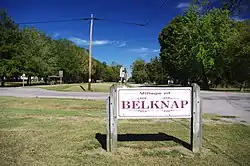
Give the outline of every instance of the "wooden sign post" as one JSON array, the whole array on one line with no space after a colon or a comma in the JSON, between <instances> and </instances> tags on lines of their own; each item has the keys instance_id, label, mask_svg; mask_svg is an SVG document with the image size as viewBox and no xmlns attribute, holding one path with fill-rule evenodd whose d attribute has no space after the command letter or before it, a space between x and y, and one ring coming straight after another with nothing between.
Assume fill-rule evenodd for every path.
<instances>
[{"instance_id":1,"label":"wooden sign post","mask_svg":"<svg viewBox=\"0 0 250 166\"><path fill-rule=\"evenodd\" d=\"M202 143L202 128L201 111L200 88L197 84L194 84L190 87L140 87L136 88L120 87L113 85L110 89L110 95L106 101L107 119L107 138L106 142L108 152L115 152L117 148L117 135L118 137L117 128L119 119L144 119L167 118L191 118L191 130L190 137L192 150L195 154L201 151Z\"/></svg>"},{"instance_id":2,"label":"wooden sign post","mask_svg":"<svg viewBox=\"0 0 250 166\"><path fill-rule=\"evenodd\" d=\"M193 84L192 87L192 94L193 92L192 99L193 99L192 108L191 126L191 141L192 151L195 153L197 153L201 151L202 143L202 117L201 107L200 92L200 88L197 84Z\"/></svg>"}]
</instances>

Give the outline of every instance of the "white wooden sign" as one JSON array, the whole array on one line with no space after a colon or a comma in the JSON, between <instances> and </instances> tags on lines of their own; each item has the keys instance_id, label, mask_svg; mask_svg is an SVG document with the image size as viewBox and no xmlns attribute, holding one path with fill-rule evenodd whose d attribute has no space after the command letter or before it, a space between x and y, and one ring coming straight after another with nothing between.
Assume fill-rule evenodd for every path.
<instances>
[{"instance_id":1,"label":"white wooden sign","mask_svg":"<svg viewBox=\"0 0 250 166\"><path fill-rule=\"evenodd\" d=\"M190 145L193 152L197 153L201 151L202 143L202 133L201 108L200 91L200 87L196 84L192 84L192 87L140 87L136 88L120 87L113 85L110 89L110 95L106 101L107 108L107 132L106 143L107 151L111 152L115 152L117 148L118 132L118 119L134 119L157 118L191 118L190 131Z\"/></svg>"},{"instance_id":2,"label":"white wooden sign","mask_svg":"<svg viewBox=\"0 0 250 166\"><path fill-rule=\"evenodd\" d=\"M162 87L157 88L145 87L139 88L118 88L117 91L118 104L117 102L118 119L130 119L159 118L191 118L191 104L192 87L180 87L176 88L174 87L170 88Z\"/></svg>"}]
</instances>

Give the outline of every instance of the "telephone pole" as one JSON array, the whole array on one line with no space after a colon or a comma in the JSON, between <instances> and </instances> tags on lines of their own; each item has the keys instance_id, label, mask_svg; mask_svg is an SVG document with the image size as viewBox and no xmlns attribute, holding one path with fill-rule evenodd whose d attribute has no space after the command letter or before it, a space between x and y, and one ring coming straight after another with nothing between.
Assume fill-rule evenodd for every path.
<instances>
[{"instance_id":1,"label":"telephone pole","mask_svg":"<svg viewBox=\"0 0 250 166\"><path fill-rule=\"evenodd\" d=\"M91 64L92 56L91 58L92 54L92 35L93 25L93 21L94 17L93 19L93 14L91 14L90 21L90 33L89 48L89 75L88 86L88 90L91 91L91 66L92 68Z\"/></svg>"}]
</instances>

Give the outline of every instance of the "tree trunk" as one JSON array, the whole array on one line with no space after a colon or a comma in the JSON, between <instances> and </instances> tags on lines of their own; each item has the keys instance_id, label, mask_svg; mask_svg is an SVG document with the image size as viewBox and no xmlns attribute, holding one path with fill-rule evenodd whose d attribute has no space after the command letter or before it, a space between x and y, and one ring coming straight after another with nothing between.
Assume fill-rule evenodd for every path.
<instances>
[{"instance_id":1,"label":"tree trunk","mask_svg":"<svg viewBox=\"0 0 250 166\"><path fill-rule=\"evenodd\" d=\"M28 87L31 83L31 76L28 76L27 83Z\"/></svg>"},{"instance_id":2,"label":"tree trunk","mask_svg":"<svg viewBox=\"0 0 250 166\"><path fill-rule=\"evenodd\" d=\"M48 82L48 77L44 77L44 81L46 85Z\"/></svg>"},{"instance_id":3,"label":"tree trunk","mask_svg":"<svg viewBox=\"0 0 250 166\"><path fill-rule=\"evenodd\" d=\"M27 87L29 84L29 78L28 76L27 83Z\"/></svg>"},{"instance_id":4,"label":"tree trunk","mask_svg":"<svg viewBox=\"0 0 250 166\"><path fill-rule=\"evenodd\" d=\"M1 76L1 86L4 87L5 83L4 76Z\"/></svg>"},{"instance_id":5,"label":"tree trunk","mask_svg":"<svg viewBox=\"0 0 250 166\"><path fill-rule=\"evenodd\" d=\"M244 90L245 85L245 81L243 81L242 83L241 81L240 91L243 92Z\"/></svg>"},{"instance_id":6,"label":"tree trunk","mask_svg":"<svg viewBox=\"0 0 250 166\"><path fill-rule=\"evenodd\" d=\"M209 86L207 77L204 75L202 81L203 79L203 86L204 90L209 90Z\"/></svg>"},{"instance_id":7,"label":"tree trunk","mask_svg":"<svg viewBox=\"0 0 250 166\"><path fill-rule=\"evenodd\" d=\"M15 76L15 81L18 82L18 76Z\"/></svg>"},{"instance_id":8,"label":"tree trunk","mask_svg":"<svg viewBox=\"0 0 250 166\"><path fill-rule=\"evenodd\" d=\"M204 65L202 63L202 73L203 77L202 75L203 89L205 90L209 90L208 78L207 77L205 73Z\"/></svg>"}]
</instances>

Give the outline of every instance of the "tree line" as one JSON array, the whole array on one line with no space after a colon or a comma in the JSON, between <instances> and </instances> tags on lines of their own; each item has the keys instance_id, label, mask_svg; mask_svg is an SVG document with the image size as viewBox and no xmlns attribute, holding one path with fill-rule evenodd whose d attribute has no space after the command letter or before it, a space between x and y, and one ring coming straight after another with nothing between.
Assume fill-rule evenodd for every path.
<instances>
[{"instance_id":1,"label":"tree line","mask_svg":"<svg viewBox=\"0 0 250 166\"><path fill-rule=\"evenodd\" d=\"M20 28L12 19L5 10L1 10L0 13L0 76L1 84L3 87L6 79L13 78L18 79L24 72L28 78L27 83L30 84L32 75L43 78L46 83L50 75L58 75L58 71L64 71L64 76L63 81L67 83L74 82L88 82L88 68L89 58L87 49L79 47L69 40L65 39L54 40L43 32L33 28ZM121 65L114 62L108 66L105 62L101 62L93 58L92 59L92 77L93 81L99 80L108 81L119 81L119 72Z\"/></svg>"},{"instance_id":2,"label":"tree line","mask_svg":"<svg viewBox=\"0 0 250 166\"><path fill-rule=\"evenodd\" d=\"M184 85L193 82L198 83L202 88L207 89L213 86L233 86L242 88L250 85L250 20L240 21L233 20L231 16L231 11L226 8L214 8L206 11L200 10L197 5L192 5L185 13L172 19L170 23L160 31L158 38L160 46L160 55L151 59L149 63L141 59L136 60L132 65L132 80L139 83L149 82L159 84L167 84L169 79Z\"/></svg>"}]
</instances>

